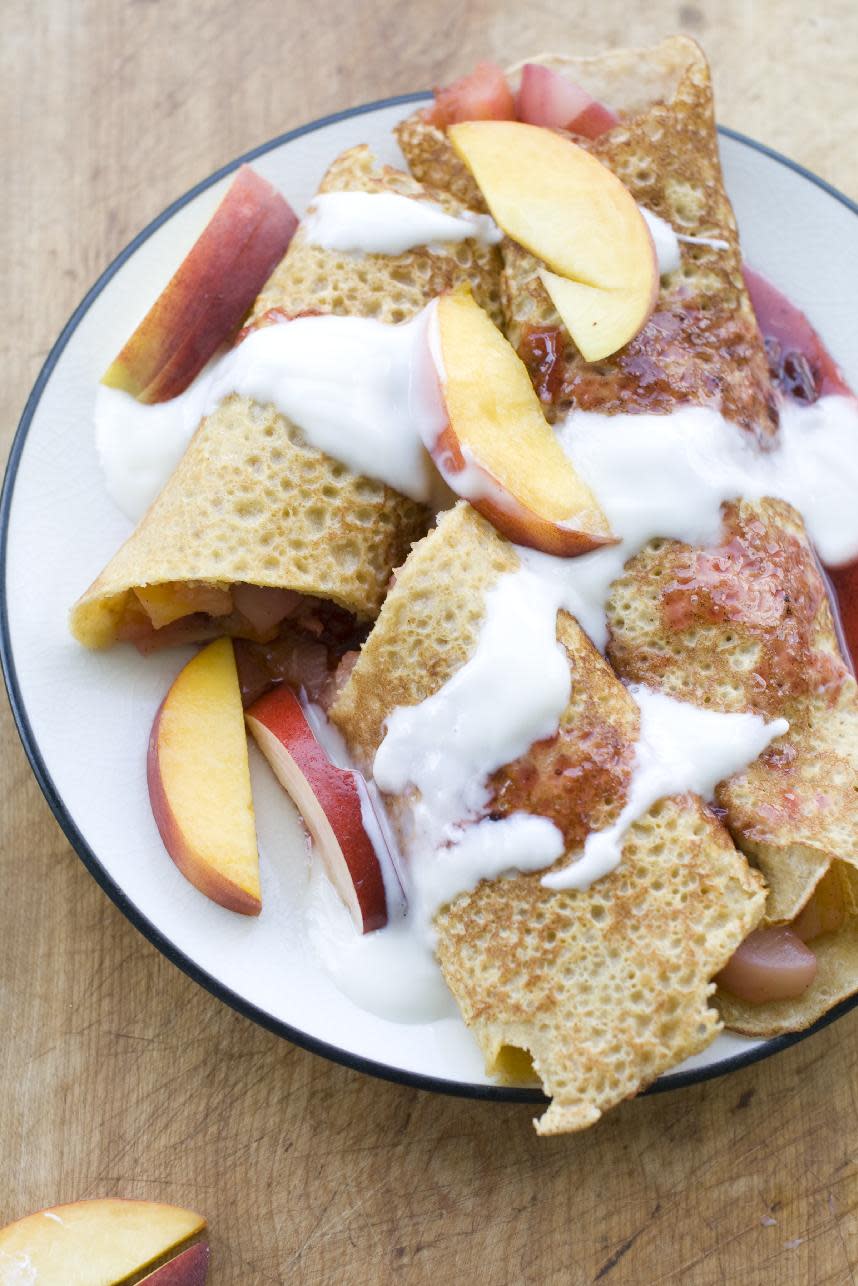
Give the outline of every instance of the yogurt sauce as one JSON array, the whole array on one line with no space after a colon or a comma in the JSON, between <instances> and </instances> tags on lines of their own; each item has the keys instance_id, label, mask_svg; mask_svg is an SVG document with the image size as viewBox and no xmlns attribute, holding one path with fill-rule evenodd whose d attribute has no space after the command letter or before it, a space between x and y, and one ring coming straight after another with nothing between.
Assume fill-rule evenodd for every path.
<instances>
[{"instance_id":1,"label":"yogurt sauce","mask_svg":"<svg viewBox=\"0 0 858 1286\"><path fill-rule=\"evenodd\" d=\"M439 478L422 443L436 439L446 420L426 333L434 311L432 303L412 320L396 326L358 317L309 316L261 327L206 368L179 397L147 407L123 391L99 386L96 405L96 443L109 495L131 520L139 519L169 478L201 420L234 392L273 406L300 428L309 443L346 465L355 474L375 478L421 503L433 500Z\"/></svg>"},{"instance_id":2,"label":"yogurt sauce","mask_svg":"<svg viewBox=\"0 0 858 1286\"><path fill-rule=\"evenodd\" d=\"M503 234L489 215L466 211L460 216L450 215L435 203L388 192L340 191L320 194L315 197L302 224L302 231L307 243L350 253L397 255L423 245L431 250L443 244L473 239L485 245L496 245L502 240Z\"/></svg>"},{"instance_id":3,"label":"yogurt sauce","mask_svg":"<svg viewBox=\"0 0 858 1286\"><path fill-rule=\"evenodd\" d=\"M698 244L721 250L729 250L729 244L721 239L678 234L668 222L644 207L638 206L640 211L652 235L661 276L668 275L681 265L680 242L690 244Z\"/></svg>"}]
</instances>

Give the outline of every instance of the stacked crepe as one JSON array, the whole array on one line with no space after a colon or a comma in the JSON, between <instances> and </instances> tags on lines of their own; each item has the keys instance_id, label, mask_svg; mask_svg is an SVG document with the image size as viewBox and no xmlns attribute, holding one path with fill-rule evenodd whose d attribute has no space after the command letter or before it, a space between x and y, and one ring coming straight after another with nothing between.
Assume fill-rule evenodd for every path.
<instances>
[{"instance_id":1,"label":"stacked crepe","mask_svg":"<svg viewBox=\"0 0 858 1286\"><path fill-rule=\"evenodd\" d=\"M174 474L136 529L73 609L71 631L87 647L102 648L133 631L144 610L134 590L144 590L147 602L162 601L176 590L212 616L200 621L200 637L243 631L242 617L235 612L229 588L237 583L292 591L338 607L363 622L376 617L391 573L429 524L427 508L377 480L357 475L307 442L299 429L272 408L233 394L203 420ZM497 249L471 242L433 248L420 247L398 255L350 256L309 244L303 225L253 307L253 321L263 325L272 308L290 317L308 311L371 317L393 324L413 316L434 296L467 280L483 306L498 315ZM320 190L385 191L435 202L452 214L463 207L446 193L433 193L409 176L388 167L378 168L366 146L343 153L329 169Z\"/></svg>"},{"instance_id":2,"label":"stacked crepe","mask_svg":"<svg viewBox=\"0 0 858 1286\"><path fill-rule=\"evenodd\" d=\"M718 798L734 840L764 873L769 887L766 923L792 922L828 872L846 911L845 924L812 944L820 966L815 981L801 999L750 1005L722 991L718 1000L730 1028L761 1037L804 1028L858 988L858 936L853 867L858 861L858 689L840 654L825 586L800 514L784 502L742 500L724 507L724 535L718 550L694 551L673 541L656 541L630 561L610 596L608 657L620 678L646 684L699 706L787 717L791 730L754 764L719 788ZM695 42L677 36L650 50L621 51L596 58L542 57L536 60L561 71L619 112L621 124L596 139L574 139L619 176L638 202L684 234L720 244L683 243L680 267L662 279L656 311L639 335L611 358L589 365L579 356L538 276L539 260L508 238L502 243L505 332L527 363L550 420L577 408L604 414L667 413L681 404L709 406L763 440L777 433L778 411L763 344L742 276L738 234L720 170L709 67ZM415 114L398 129L400 142L414 173L475 202L474 182L440 130ZM679 616L676 600L703 578L702 608ZM532 347L532 337L552 335L546 370L546 350Z\"/></svg>"},{"instance_id":3,"label":"stacked crepe","mask_svg":"<svg viewBox=\"0 0 858 1286\"><path fill-rule=\"evenodd\" d=\"M536 1126L543 1135L585 1128L611 1107L709 1043L721 1026L709 1003L714 977L763 914L764 886L701 799L687 795L658 802L624 837L621 865L585 892L544 888L540 872L483 882L443 907L434 920L438 960L466 1021L479 1040L489 1072L514 1083L535 1072L553 1102ZM353 671L331 711L359 765L370 775L388 716L399 706L414 705L431 696L467 662L476 647L488 589L520 565L516 550L466 504L460 502L416 548L400 572ZM639 713L634 701L571 617L563 611L557 616L557 636L568 658L573 688L556 737L539 743L492 776L488 809L496 820L522 810L549 817L561 830L568 854L578 850L589 832L611 825L624 805L639 727ZM391 816L407 852L413 795L388 798Z\"/></svg>"}]
</instances>

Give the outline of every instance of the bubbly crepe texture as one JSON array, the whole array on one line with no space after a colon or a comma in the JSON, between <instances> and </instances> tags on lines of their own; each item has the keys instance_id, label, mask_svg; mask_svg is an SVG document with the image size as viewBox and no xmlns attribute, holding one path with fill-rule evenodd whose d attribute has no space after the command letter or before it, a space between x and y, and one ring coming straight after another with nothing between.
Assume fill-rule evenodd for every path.
<instances>
[{"instance_id":1,"label":"bubbly crepe texture","mask_svg":"<svg viewBox=\"0 0 858 1286\"><path fill-rule=\"evenodd\" d=\"M789 921L796 916L834 860L858 861L858 692L842 663L823 583L799 514L776 501L742 502L725 510L725 545L731 540L730 515L741 526L739 557L727 556L726 574L706 570L723 583L713 619L671 620L665 595L692 553L674 542L656 541L629 563L609 597L609 659L620 676L717 710L748 710L789 719L791 730L746 770L718 788L718 799L735 840L763 872L769 884L768 921ZM705 58L693 40L674 36L653 49L622 51L587 60L545 54L533 59L565 74L620 113L620 124L595 140L575 139L621 178L640 204L668 221L678 232L725 241L728 249L681 243L681 266L663 279L654 315L638 337L611 358L588 366L576 351L537 276L539 261L508 238L503 242L503 298L507 335L524 356L549 418L556 420L573 408L610 414L643 412L666 413L686 403L710 406L762 439L777 432L777 406L762 341L742 277L738 233L720 170L710 77ZM425 124L417 114L400 128L400 143L415 173L468 195L463 169L442 132ZM858 988L858 970L843 960L838 996L849 973L851 990ZM534 335L553 335L553 348L534 347ZM767 542L780 552L773 560L763 555Z\"/></svg>"},{"instance_id":2,"label":"bubbly crepe texture","mask_svg":"<svg viewBox=\"0 0 858 1286\"><path fill-rule=\"evenodd\" d=\"M858 690L841 657L826 592L799 514L783 501L767 500L726 505L724 541L715 551L694 551L676 542L654 542L629 562L611 594L609 658L620 674L696 704L726 711L748 710L789 720L791 729L748 769L719 786L718 796L735 839L762 869L771 888L766 916L771 922L792 920L835 858L858 863Z\"/></svg>"},{"instance_id":3,"label":"bubbly crepe texture","mask_svg":"<svg viewBox=\"0 0 858 1286\"><path fill-rule=\"evenodd\" d=\"M364 620L376 617L392 570L403 560L412 542L425 532L429 517L427 509L377 480L358 476L308 443L299 429L274 409L233 394L202 422L172 477L132 535L72 610L71 629L80 642L99 649L114 642L135 587L192 582L226 587L235 582L288 589L329 600ZM389 324L410 318L441 291L468 280L481 304L498 315L498 251L472 241L430 250L421 247L398 256L352 256L307 245L301 227L255 304L251 318L259 323L272 308L291 316L309 310L376 318ZM387 167L377 168L368 147L356 147L342 154L329 169L320 190L390 191L437 201L453 214L462 209L448 194L431 193L409 176Z\"/></svg>"},{"instance_id":4,"label":"bubbly crepe texture","mask_svg":"<svg viewBox=\"0 0 858 1286\"><path fill-rule=\"evenodd\" d=\"M465 1019L481 1044L489 1072L516 1081L532 1066L553 1102L536 1127L545 1134L573 1131L594 1123L605 1109L634 1094L667 1069L708 1044L721 1026L709 1002L713 977L763 914L764 888L712 813L694 796L661 801L627 833L619 868L586 891L545 889L538 873L486 881L446 905L435 917L438 960ZM467 505L459 503L416 548L404 565L332 713L359 765L369 774L388 717L396 706L416 704L434 693L468 660L477 643L488 588L519 565L515 549ZM572 694L557 736L540 743L492 777L490 810L498 817L527 808L553 819L574 852L589 832L610 824L621 810L630 775L639 717L636 705L569 615L558 614L558 634L572 670ZM406 853L409 833L408 795L387 800Z\"/></svg>"}]
</instances>

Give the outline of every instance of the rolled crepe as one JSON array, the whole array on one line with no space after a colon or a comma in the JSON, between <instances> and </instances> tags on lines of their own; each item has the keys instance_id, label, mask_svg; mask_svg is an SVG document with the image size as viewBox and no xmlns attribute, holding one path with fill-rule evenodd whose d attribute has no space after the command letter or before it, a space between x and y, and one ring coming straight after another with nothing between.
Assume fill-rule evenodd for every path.
<instances>
[{"instance_id":1,"label":"rolled crepe","mask_svg":"<svg viewBox=\"0 0 858 1286\"><path fill-rule=\"evenodd\" d=\"M712 813L694 796L659 801L625 836L620 867L585 891L545 889L538 873L488 880L456 897L436 914L437 954L444 976L484 1054L489 1072L513 1083L534 1072L553 1102L536 1127L543 1134L575 1131L594 1123L605 1109L634 1094L671 1066L707 1045L721 1026L709 1002L715 975L763 913L764 887ZM518 569L518 553L466 504L459 504L415 547L404 566L331 713L359 764L370 775L386 719L396 707L414 705L435 693L474 654L488 591L504 573ZM496 818L527 810L549 818L560 828L568 852L577 852L589 832L612 824L625 804L639 723L637 706L571 617L561 611L556 630L572 671L572 693L557 733L491 777L489 811ZM386 798L407 859L413 794Z\"/></svg>"},{"instance_id":2,"label":"rolled crepe","mask_svg":"<svg viewBox=\"0 0 858 1286\"><path fill-rule=\"evenodd\" d=\"M604 413L663 411L684 400L711 406L755 431L772 428L771 395L767 361L743 281L736 223L721 179L711 82L705 57L695 41L677 35L649 49L626 50L588 59L543 54L531 60L561 71L620 114L621 124L595 140L573 136L575 141L613 170L642 206L669 222L677 232L727 242L727 249L683 244L681 266L663 280L655 314L639 335L608 361L591 366L578 353L538 276L543 263L508 237L502 242L504 311L507 336L530 367L549 419L561 418L573 405ZM397 137L416 177L447 187L470 203L476 201L475 184L440 129L425 122L418 112L401 125ZM555 356L547 369L542 348L533 346L533 337L547 334L555 338Z\"/></svg>"},{"instance_id":3,"label":"rolled crepe","mask_svg":"<svg viewBox=\"0 0 858 1286\"><path fill-rule=\"evenodd\" d=\"M272 408L233 394L204 419L169 482L130 537L71 611L71 631L86 646L102 649L133 630L143 611L135 590L187 597L190 611L201 601L200 635L245 632L243 617L232 609L231 587L238 583L293 591L339 607L363 622L376 617L392 570L402 562L412 542L425 532L430 517L426 508L375 479L358 476L308 443L298 428ZM391 324L411 317L440 292L467 280L482 304L498 316L499 264L497 249L474 241L432 248L420 247L399 255L350 255L307 244L305 229L299 227L286 255L256 301L251 319L259 323L272 308L291 316L308 310L371 317ZM377 168L368 147L356 147L340 156L329 169L320 190L387 191L438 202L451 213L461 213L462 206L447 194L431 192L409 176L388 167Z\"/></svg>"},{"instance_id":4,"label":"rolled crepe","mask_svg":"<svg viewBox=\"0 0 858 1286\"><path fill-rule=\"evenodd\" d=\"M798 914L833 861L858 862L858 691L842 660L822 579L800 515L780 501L743 502L725 507L724 545L736 534L758 552L768 545L776 556L739 558L728 563L734 602L728 614L670 625L664 596L695 555L677 542L657 541L628 563L609 600L609 659L619 675L716 710L746 710L790 720L790 732L749 768L718 790L728 827L739 846L761 867L769 885L768 922L790 921ZM639 336L609 359L588 365L577 351L537 276L539 261L508 238L503 243L503 296L507 334L527 361L549 418L556 420L574 408L606 414L666 413L683 404L707 405L762 439L777 433L777 402L770 380L764 346L742 276L738 233L720 169L709 66L695 41L674 36L656 47L578 59L546 54L533 59L563 72L620 114L620 124L595 140L575 139L621 178L637 201L684 234L726 243L726 248L682 243L680 267L662 279L656 311ZM400 141L414 172L474 199L461 177L463 169L443 134L417 115L401 126ZM529 336L554 335L554 362L532 347ZM852 991L858 986L858 971L852 970Z\"/></svg>"}]
</instances>

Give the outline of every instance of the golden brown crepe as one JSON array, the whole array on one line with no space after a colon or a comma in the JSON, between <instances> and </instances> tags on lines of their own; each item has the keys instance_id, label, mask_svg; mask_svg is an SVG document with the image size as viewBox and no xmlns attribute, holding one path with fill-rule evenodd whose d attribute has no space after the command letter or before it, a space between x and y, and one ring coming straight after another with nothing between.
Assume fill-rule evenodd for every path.
<instances>
[{"instance_id":1,"label":"golden brown crepe","mask_svg":"<svg viewBox=\"0 0 858 1286\"><path fill-rule=\"evenodd\" d=\"M666 691L677 698L723 710L746 710L790 720L790 731L744 772L722 784L717 794L736 840L758 863L771 887L767 916L772 921L792 920L834 858L858 862L858 704L856 686L841 657L826 591L799 514L783 501L765 500L726 505L723 541L715 550L693 550L676 542L658 542L630 561L611 595L609 658L623 677Z\"/></svg>"},{"instance_id":2,"label":"golden brown crepe","mask_svg":"<svg viewBox=\"0 0 858 1286\"><path fill-rule=\"evenodd\" d=\"M791 921L834 861L858 863L858 692L842 661L823 582L801 518L784 503L743 501L725 508L724 533L718 549L695 553L675 542L655 541L628 564L609 601L609 659L619 675L714 709L753 711L790 720L790 731L744 772L719 787L718 800L734 839L762 870L770 886L767 921ZM622 51L584 60L547 54L534 59L562 72L620 113L620 124L595 140L575 138L620 177L641 205L667 220L678 232L724 242L728 248L682 243L680 268L663 279L654 316L636 339L608 360L588 365L576 350L537 275L540 261L508 238L503 242L503 299L507 334L526 361L549 418L558 419L573 407L605 413L665 413L682 404L708 405L762 439L777 432L777 409L762 341L742 277L738 234L720 170L710 77L705 58L694 41L674 36L653 49ZM849 927L823 947L827 959L837 960L837 984L827 987L828 964L806 997L750 1024L731 1001L724 1012L745 1031L772 1023L805 1026L836 1000L858 988ZM440 131L414 115L399 128L400 142L415 174L474 199L472 179ZM686 610L692 592L700 610Z\"/></svg>"},{"instance_id":3,"label":"golden brown crepe","mask_svg":"<svg viewBox=\"0 0 858 1286\"><path fill-rule=\"evenodd\" d=\"M227 594L214 620L200 622L204 631L243 633L241 618L231 611L230 586L238 582L292 590L339 606L362 621L378 613L391 572L429 523L428 510L377 480L358 476L305 441L301 431L274 410L233 395L201 424L173 476L132 535L72 610L71 631L86 646L101 648L111 644L143 613L134 589L154 586L204 588L214 586ZM398 255L352 256L308 245L300 227L285 257L261 293L252 313L257 322L272 308L290 316L309 310L373 317L390 324L411 317L440 292L467 281L484 307L498 313L498 251L473 241ZM410 177L388 167L377 168L368 147L356 147L340 156L329 169L320 190L390 191L438 202L453 213L462 209L448 194L431 192Z\"/></svg>"},{"instance_id":4,"label":"golden brown crepe","mask_svg":"<svg viewBox=\"0 0 858 1286\"><path fill-rule=\"evenodd\" d=\"M763 913L763 886L713 814L694 796L661 801L626 835L621 866L586 892L544 889L537 873L482 882L473 892L462 894L436 916L437 952L446 980L482 1047L489 1072L517 1082L531 1065L553 1102L536 1127L546 1135L585 1128L607 1108L641 1089L665 1070L707 1045L721 1027L708 999L715 988L711 980ZM436 691L467 661L477 642L487 590L504 574L519 567L516 550L466 504L460 502L410 554L331 713L362 770L370 774L385 720L396 706L417 704ZM589 832L610 825L624 805L639 723L638 708L570 616L558 614L558 634L572 670L572 694L557 736L541 742L492 777L490 813L497 818L523 810L550 817L562 831L569 853L577 852ZM410 800L403 796L386 801L407 852Z\"/></svg>"}]
</instances>

